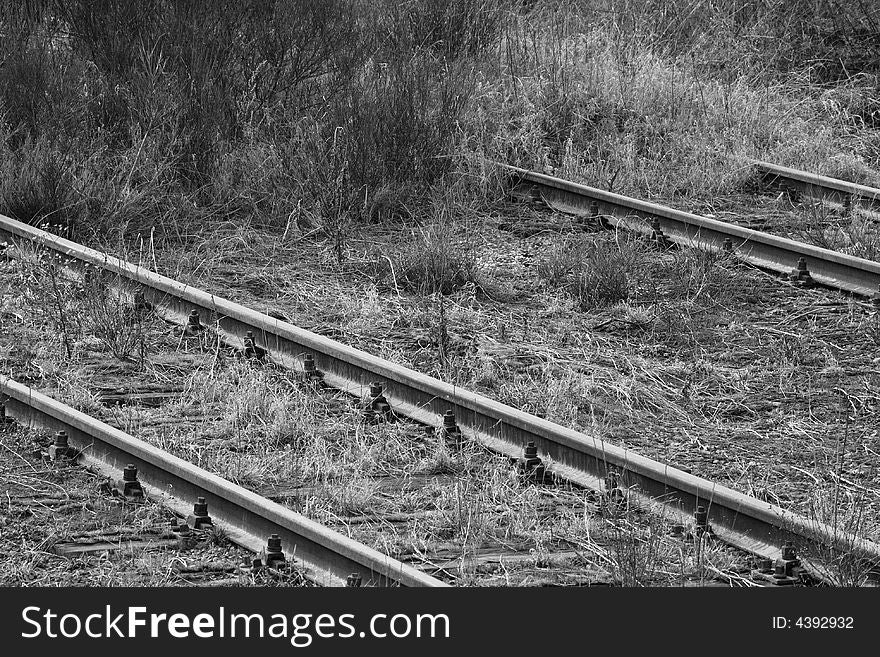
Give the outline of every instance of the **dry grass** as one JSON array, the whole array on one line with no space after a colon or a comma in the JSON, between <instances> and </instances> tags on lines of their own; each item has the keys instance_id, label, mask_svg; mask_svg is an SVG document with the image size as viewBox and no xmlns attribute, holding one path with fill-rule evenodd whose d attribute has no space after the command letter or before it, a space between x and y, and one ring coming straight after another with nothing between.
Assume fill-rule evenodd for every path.
<instances>
[{"instance_id":1,"label":"dry grass","mask_svg":"<svg viewBox=\"0 0 880 657\"><path fill-rule=\"evenodd\" d=\"M711 197L752 184L743 157L758 156L863 182L878 181L877 72L862 34L876 23L876 11L862 4L828 14L826 1L808 7L791 2L737 4L737 30L728 22L729 3L674 2L668 7L589 2L559 8L553 3L501 4L493 0L358 3L281 0L255 12L249 5L171 11L171 3L160 2L151 9L110 4L37 2L25 13L9 2L2 18L5 33L16 35L3 43L0 211L33 222L47 221L81 237L123 235L133 239L188 241L202 229L232 224L283 227L288 237L324 236L339 263L347 258L351 227L371 222L414 221L438 198L479 209L497 197L498 178L484 158L514 162L620 191L668 198ZM104 33L108 24L123 24L136 47L123 47L117 34ZM794 63L799 55L827 53L827 57Z\"/></svg>"},{"instance_id":2,"label":"dry grass","mask_svg":"<svg viewBox=\"0 0 880 657\"><path fill-rule=\"evenodd\" d=\"M687 250L658 253L607 235L563 238L550 220L498 204L499 176L485 160L494 158L552 172L608 189L709 206L755 186L743 158L757 156L866 183L878 182L876 70L860 59L867 46L833 45L816 26L844 35L873 19L871 9L846 8L846 16L812 16L815 3L745 3L738 13L745 27L735 34L724 20L726 3L697 3L688 20L680 20L682 3L611 3L600 16L593 5L506 7L476 0L465 3L393 3L366 21L326 2L328 14L289 12L273 40L215 40L231 23L224 17L217 32L203 31L203 15L160 32L134 7L127 16L144 47L126 55L86 11L82 37L97 48L57 49L45 58L48 25L10 32L30 39L4 42L1 210L132 252L164 272L385 357L801 511L811 506L804 491L831 478L849 493L867 489L866 507L876 508L872 350L879 339L876 318L860 305L817 290L795 291L727 260ZM529 521L537 492L505 482L509 470L482 453L456 455L415 438L412 426L365 426L343 399L308 395L280 373L254 369L213 347L181 344L206 355L173 412L197 414L211 408L220 419L206 428L154 436L158 443L247 485L279 484L286 475L322 487L302 508L321 518L366 511L377 497L373 474L413 475L413 461L428 471L481 474L432 492L443 500L441 513L410 527L410 544L442 534L471 556L479 540L502 533L535 547L537 563L548 548L547 526ZM140 375L169 379L149 357L169 346L99 289L91 317L66 290L71 284L44 267L25 274L35 286L31 309L55 335L4 347L3 366L52 384L84 408L96 408L87 380L67 368L102 351L139 363ZM795 228L821 244L874 258L876 242L869 216L806 205ZM643 527L600 558L620 582L647 582L655 575L656 533ZM843 457L836 453L838 389L859 407ZM190 32L210 46L177 71L175 54ZM282 45L302 27L307 58L290 62ZM116 418L134 431L147 430L149 415L127 408ZM398 510L422 509L435 498L421 493L397 499ZM522 512L502 522L489 510L500 504ZM242 32L259 36L262 23L247 19ZM876 537L875 512L860 529ZM153 37L167 33L168 51Z\"/></svg>"},{"instance_id":3,"label":"dry grass","mask_svg":"<svg viewBox=\"0 0 880 657\"><path fill-rule=\"evenodd\" d=\"M544 260L538 263L538 274L552 288L561 288L571 295L582 310L615 305L627 299L638 284L639 271L645 247L634 240L625 238L616 240L576 237L572 239L562 239L554 245Z\"/></svg>"},{"instance_id":4,"label":"dry grass","mask_svg":"<svg viewBox=\"0 0 880 657\"><path fill-rule=\"evenodd\" d=\"M47 460L31 455L34 450L44 452L51 439L47 433L11 426L0 427L0 480L6 495L0 540L5 556L0 581L5 586L178 586L209 585L217 581L243 586L259 583L240 567L246 562L247 553L230 545L220 532L197 532L193 546L186 548L155 546L145 549L117 548L68 557L56 555L55 547L60 543L100 541L111 544L134 540L150 541L175 537L170 528L171 513L160 504L149 501L145 504L127 502L112 494L105 479L77 466L59 467ZM302 585L295 573L285 583L289 586Z\"/></svg>"},{"instance_id":5,"label":"dry grass","mask_svg":"<svg viewBox=\"0 0 880 657\"><path fill-rule=\"evenodd\" d=\"M664 572L645 566L645 573L629 576L614 568L635 569L635 564L621 565L624 531L652 533L642 517L606 519L597 516L592 494L565 488L542 488L524 482L507 459L494 456L474 444L451 450L440 438L406 422L370 424L348 398L338 393L317 394L289 373L242 359L200 336L160 342L142 370L128 369L137 381L160 381L185 391L172 402L154 410L137 406L105 407L90 400L93 412L125 430L242 485L287 501L293 508L393 554L432 561L438 550L457 562L442 569L460 584L497 581L478 558L487 549L534 553L535 564L510 566L503 579L508 583L541 582L651 584L692 581L697 572L680 559L683 553L664 547ZM44 382L83 405L88 390L113 370L109 366L72 376L63 365L44 369ZM383 514L413 514L413 519L397 531L377 531L368 519ZM575 544L584 554L566 566L549 570L543 565L558 550L569 550ZM174 367L162 351L176 346L192 368ZM58 338L38 329L32 334L37 342ZM188 424L163 424L163 418L192 418ZM391 490L382 482L397 481Z\"/></svg>"}]
</instances>

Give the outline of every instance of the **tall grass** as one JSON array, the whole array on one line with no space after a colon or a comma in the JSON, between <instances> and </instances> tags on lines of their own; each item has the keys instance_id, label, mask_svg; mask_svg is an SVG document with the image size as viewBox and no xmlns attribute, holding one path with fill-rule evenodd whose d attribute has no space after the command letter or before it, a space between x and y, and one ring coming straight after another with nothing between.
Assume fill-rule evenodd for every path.
<instances>
[{"instance_id":1,"label":"tall grass","mask_svg":"<svg viewBox=\"0 0 880 657\"><path fill-rule=\"evenodd\" d=\"M499 159L583 179L610 189L659 196L718 194L746 183L742 157L759 156L864 181L878 183L880 96L878 78L880 9L868 3L721 0L542 2L502 3L498 0L342 0L208 1L3 0L0 15L0 149L4 164L0 210L32 222L55 218L74 233L154 233L180 239L198 229L230 223L302 228L330 240L340 260L349 228L365 222L411 216L446 189L462 190L461 202L482 205L496 183L484 158Z\"/></svg>"}]
</instances>

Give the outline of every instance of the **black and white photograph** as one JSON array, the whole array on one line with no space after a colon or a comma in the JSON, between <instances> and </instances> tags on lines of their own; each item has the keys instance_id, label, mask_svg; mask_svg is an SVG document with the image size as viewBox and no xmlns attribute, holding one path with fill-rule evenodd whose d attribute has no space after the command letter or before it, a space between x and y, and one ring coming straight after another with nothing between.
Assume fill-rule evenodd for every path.
<instances>
[{"instance_id":1,"label":"black and white photograph","mask_svg":"<svg viewBox=\"0 0 880 657\"><path fill-rule=\"evenodd\" d=\"M0 0L0 627L17 651L116 650L236 650L382 651L387 654L559 650L591 628L626 653L629 638L658 651L663 632L745 646L766 637L788 646L844 642L872 629L870 602L880 571L880 2L857 0Z\"/></svg>"}]
</instances>

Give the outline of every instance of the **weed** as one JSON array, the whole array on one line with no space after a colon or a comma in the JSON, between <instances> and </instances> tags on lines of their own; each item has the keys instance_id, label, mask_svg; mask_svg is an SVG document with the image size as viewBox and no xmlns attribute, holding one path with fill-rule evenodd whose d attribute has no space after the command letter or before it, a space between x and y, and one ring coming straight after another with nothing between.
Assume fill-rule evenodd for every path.
<instances>
[{"instance_id":1,"label":"weed","mask_svg":"<svg viewBox=\"0 0 880 657\"><path fill-rule=\"evenodd\" d=\"M472 255L458 245L451 244L452 234L446 224L434 223L421 229L418 240L414 247L396 256L395 270L398 284L403 288L427 297L437 294L446 295L462 289L465 285L476 281L476 265Z\"/></svg>"},{"instance_id":2,"label":"weed","mask_svg":"<svg viewBox=\"0 0 880 657\"><path fill-rule=\"evenodd\" d=\"M665 529L658 515L642 519L643 522L637 523L628 518L627 514L610 521L605 534L612 563L612 574L619 585L629 587L651 585L663 561L661 545Z\"/></svg>"},{"instance_id":3,"label":"weed","mask_svg":"<svg viewBox=\"0 0 880 657\"><path fill-rule=\"evenodd\" d=\"M576 300L582 310L611 305L627 300L635 288L638 275L638 267L640 260L640 250L634 241L616 241L601 239L578 238L570 242L557 243L545 259L538 263L538 273L550 286L564 289Z\"/></svg>"},{"instance_id":4,"label":"weed","mask_svg":"<svg viewBox=\"0 0 880 657\"><path fill-rule=\"evenodd\" d=\"M801 551L829 582L836 586L853 587L865 585L872 570L876 576L876 565L871 557L866 555L860 544L864 539L869 519L864 515L869 489L853 484L846 476L847 466L851 456L848 452L853 415L859 412L849 395L842 391L841 410L845 417L843 433L836 442L835 461L829 474L830 482L824 482L813 489L809 500L807 516L817 534L823 538L822 542L812 542L802 547Z\"/></svg>"},{"instance_id":5,"label":"weed","mask_svg":"<svg viewBox=\"0 0 880 657\"><path fill-rule=\"evenodd\" d=\"M147 353L146 328L147 316L135 307L133 290L126 290L127 286L120 280L113 286L108 286L95 277L87 277L82 289L82 305L84 329L97 338L114 357L122 361L135 360L143 368Z\"/></svg>"}]
</instances>

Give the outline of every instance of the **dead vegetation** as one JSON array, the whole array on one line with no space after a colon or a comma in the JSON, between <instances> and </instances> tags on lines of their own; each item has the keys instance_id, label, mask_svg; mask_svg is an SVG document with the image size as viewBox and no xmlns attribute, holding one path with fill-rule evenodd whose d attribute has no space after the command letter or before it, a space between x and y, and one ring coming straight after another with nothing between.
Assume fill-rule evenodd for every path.
<instances>
[{"instance_id":1,"label":"dead vegetation","mask_svg":"<svg viewBox=\"0 0 880 657\"><path fill-rule=\"evenodd\" d=\"M293 1L171 11L172 4L44 3L42 13L22 14L6 3L1 81L0 211L63 234L135 254L153 268L263 310L276 310L303 326L569 426L593 433L783 506L829 515L803 491L816 489L846 527L852 524L842 509L868 509L855 528L876 538L876 368L870 356L878 341L877 315L857 302L817 290L795 290L721 257L688 250L659 251L634 239L601 233L563 236L547 216L499 204L499 175L487 161L498 159L637 195L711 205L754 184L742 158L756 156L866 183L878 183L876 64L861 59L875 47L856 38L877 14L864 3L830 13L831 3L738 2L738 28L726 22L730 3L610 3L600 15L593 3L503 5L495 2L309 3ZM551 541L546 523L526 526L537 492L505 484L508 469L480 454L457 458L435 445L418 444L400 427L361 427L353 410L299 392L280 376L224 360L215 343L175 413L221 405L214 447L189 436L157 436L159 444L243 483L276 482L281 472L307 479L319 472L344 478L311 481L321 489L301 509L320 518L365 511L377 502L377 489L363 471L386 469L400 476L477 470L483 482L442 486L440 512L415 525L414 535L457 540L458 555L471 569L480 539L501 534L527 542L540 564ZM26 309L5 301L1 320L18 331L28 320L53 329L53 339L4 343L3 368L54 386L83 409L101 405L77 367L96 354L108 354L138 375L168 378L150 356L180 346L99 281L73 281L37 255L13 273L28 290ZM660 529L623 523L595 557L615 581L637 585L660 578ZM873 259L877 238L870 216L805 205L792 229L815 243ZM856 407L845 448L839 448L835 391L843 391ZM122 24L138 48L126 49L105 24ZM134 431L144 427L145 418L132 409L116 418ZM424 509L435 498L413 496L393 513ZM842 563L839 582L856 582L858 569ZM489 511L500 504L516 510L502 523ZM789 220L794 211L780 198L778 211ZM691 552L679 562L705 565ZM280 449L282 466L268 457Z\"/></svg>"},{"instance_id":2,"label":"dead vegetation","mask_svg":"<svg viewBox=\"0 0 880 657\"><path fill-rule=\"evenodd\" d=\"M46 433L3 424L0 428L0 477L5 495L3 512L0 516L0 542L4 556L0 581L5 586L240 586L277 584L259 575L254 576L246 569L248 553L232 545L219 530L194 530L191 540L182 543L171 529L174 514L157 502L136 503L112 494L113 483L81 466L69 465L60 466L43 456L51 439ZM296 571L284 583L288 586L305 585Z\"/></svg>"}]
</instances>

